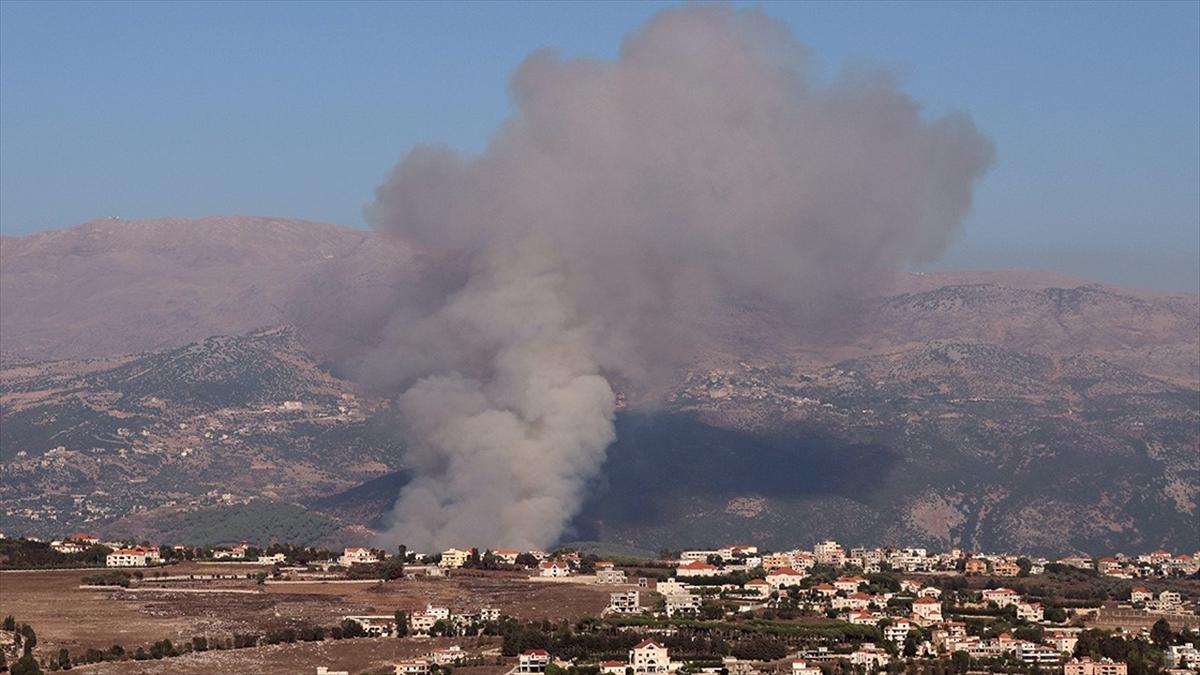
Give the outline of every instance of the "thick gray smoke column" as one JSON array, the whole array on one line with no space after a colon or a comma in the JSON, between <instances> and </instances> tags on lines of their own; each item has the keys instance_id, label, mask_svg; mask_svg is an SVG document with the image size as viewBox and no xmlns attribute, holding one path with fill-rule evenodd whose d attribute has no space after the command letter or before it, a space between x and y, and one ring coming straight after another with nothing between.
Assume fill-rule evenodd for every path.
<instances>
[{"instance_id":1,"label":"thick gray smoke column","mask_svg":"<svg viewBox=\"0 0 1200 675\"><path fill-rule=\"evenodd\" d=\"M558 59L548 51L532 54L511 82L515 111L479 158L463 158L446 149L418 148L398 165L367 212L370 221L454 262L451 282L401 306L363 367L375 383L402 387L399 403L416 478L402 493L384 540L426 549L452 545L543 547L553 542L573 515L613 436L614 395L605 374L637 378L649 358L681 350L679 316L702 317L732 297L757 297L794 306L818 306L829 298L858 292L881 272L939 258L969 208L973 183L991 162L991 146L962 114L924 121L917 105L884 76L847 77L822 85L810 75L807 52L782 25L759 12L705 5L664 11L625 41L616 62Z\"/></svg>"}]
</instances>

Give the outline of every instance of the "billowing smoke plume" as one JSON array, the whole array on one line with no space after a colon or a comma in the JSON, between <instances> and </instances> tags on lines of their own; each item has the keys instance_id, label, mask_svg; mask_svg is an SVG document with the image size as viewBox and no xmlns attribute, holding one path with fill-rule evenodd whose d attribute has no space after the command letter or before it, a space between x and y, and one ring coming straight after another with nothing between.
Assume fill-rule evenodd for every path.
<instances>
[{"instance_id":1,"label":"billowing smoke plume","mask_svg":"<svg viewBox=\"0 0 1200 675\"><path fill-rule=\"evenodd\" d=\"M661 358L678 357L688 344L680 317L703 317L731 298L761 298L803 309L864 290L880 273L939 258L969 208L972 186L991 161L992 147L963 115L925 121L918 106L883 75L845 76L828 85L813 80L807 50L783 26L760 13L721 6L692 6L663 12L625 40L617 61L563 60L546 51L525 60L511 82L515 110L480 157L464 158L446 149L416 148L398 165L367 212L373 227L397 233L443 260L433 293L416 294L400 304L363 369L375 382L402 388L398 401L415 478L402 492L384 539L424 549L453 545L542 547L553 543L573 516L613 437L614 393L606 377L637 378Z\"/></svg>"}]
</instances>

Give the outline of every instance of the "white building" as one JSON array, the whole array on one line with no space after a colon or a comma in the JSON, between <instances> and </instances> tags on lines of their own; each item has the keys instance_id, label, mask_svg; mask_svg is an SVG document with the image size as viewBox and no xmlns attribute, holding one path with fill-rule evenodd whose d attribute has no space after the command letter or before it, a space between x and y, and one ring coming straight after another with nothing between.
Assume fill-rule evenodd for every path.
<instances>
[{"instance_id":1,"label":"white building","mask_svg":"<svg viewBox=\"0 0 1200 675\"><path fill-rule=\"evenodd\" d=\"M448 647L435 649L428 654L426 658L438 665L451 665L459 662L468 655L459 645L452 645Z\"/></svg>"},{"instance_id":2,"label":"white building","mask_svg":"<svg viewBox=\"0 0 1200 675\"><path fill-rule=\"evenodd\" d=\"M357 564L366 564L378 562L377 556L369 548L355 547L348 547L344 549L343 555L339 557L338 561L340 565L347 567Z\"/></svg>"},{"instance_id":3,"label":"white building","mask_svg":"<svg viewBox=\"0 0 1200 675\"><path fill-rule=\"evenodd\" d=\"M550 661L550 655L545 649L531 649L523 652L519 655L517 672L522 674L533 673L544 673Z\"/></svg>"},{"instance_id":4,"label":"white building","mask_svg":"<svg viewBox=\"0 0 1200 675\"><path fill-rule=\"evenodd\" d=\"M367 637L381 637L394 635L395 629L395 614L391 615L353 615L344 617L344 620L349 620L359 624Z\"/></svg>"},{"instance_id":5,"label":"white building","mask_svg":"<svg viewBox=\"0 0 1200 675\"><path fill-rule=\"evenodd\" d=\"M444 568L459 568L463 566L471 556L471 551L467 550L462 550L454 548L450 548L442 552L439 565Z\"/></svg>"},{"instance_id":6,"label":"white building","mask_svg":"<svg viewBox=\"0 0 1200 675\"><path fill-rule=\"evenodd\" d=\"M629 665L635 673L664 673L669 672L670 668L668 649L664 646L652 640L646 640L632 647L629 653Z\"/></svg>"},{"instance_id":7,"label":"white building","mask_svg":"<svg viewBox=\"0 0 1200 675\"><path fill-rule=\"evenodd\" d=\"M510 565L515 565L520 552L512 549L499 549L491 552L502 563Z\"/></svg>"},{"instance_id":8,"label":"white building","mask_svg":"<svg viewBox=\"0 0 1200 675\"><path fill-rule=\"evenodd\" d=\"M430 671L430 665L428 661L424 660L410 660L398 662L394 665L394 671L395 675L429 675Z\"/></svg>"},{"instance_id":9,"label":"white building","mask_svg":"<svg viewBox=\"0 0 1200 675\"><path fill-rule=\"evenodd\" d=\"M1078 642L1078 632L1069 630L1046 631L1043 640L1047 643L1051 645L1060 653L1072 654Z\"/></svg>"},{"instance_id":10,"label":"white building","mask_svg":"<svg viewBox=\"0 0 1200 675\"><path fill-rule=\"evenodd\" d=\"M766 575L765 580L768 585L773 589L779 589L799 585L805 577L805 575L790 567L783 567L771 571Z\"/></svg>"},{"instance_id":11,"label":"white building","mask_svg":"<svg viewBox=\"0 0 1200 675\"><path fill-rule=\"evenodd\" d=\"M913 601L913 614L921 621L927 623L933 623L942 621L942 604L938 599L927 597L921 597Z\"/></svg>"},{"instance_id":12,"label":"white building","mask_svg":"<svg viewBox=\"0 0 1200 675\"><path fill-rule=\"evenodd\" d=\"M431 603L427 603L425 613L431 616L436 620L448 620L450 617L450 610L445 607L434 607Z\"/></svg>"},{"instance_id":13,"label":"white building","mask_svg":"<svg viewBox=\"0 0 1200 675\"><path fill-rule=\"evenodd\" d=\"M612 584L617 585L626 583L626 571L614 568L607 568L603 569L597 569L596 576L597 583L602 584Z\"/></svg>"},{"instance_id":14,"label":"white building","mask_svg":"<svg viewBox=\"0 0 1200 675\"><path fill-rule=\"evenodd\" d=\"M884 628L883 632L886 639L891 642L898 645L902 645L913 627L911 623L904 619L900 619Z\"/></svg>"},{"instance_id":15,"label":"white building","mask_svg":"<svg viewBox=\"0 0 1200 675\"><path fill-rule=\"evenodd\" d=\"M859 576L848 576L835 579L833 583L834 587L841 591L848 593L856 592L860 586L866 584L866 579Z\"/></svg>"},{"instance_id":16,"label":"white building","mask_svg":"<svg viewBox=\"0 0 1200 675\"><path fill-rule=\"evenodd\" d=\"M778 568L785 567L790 567L795 563L795 558L792 553L786 552L773 553L762 556L761 563L762 567L768 571Z\"/></svg>"},{"instance_id":17,"label":"white building","mask_svg":"<svg viewBox=\"0 0 1200 675\"><path fill-rule=\"evenodd\" d=\"M639 601L639 591L633 589L632 591L611 593L608 611L612 613L623 614L633 614L641 612Z\"/></svg>"},{"instance_id":18,"label":"white building","mask_svg":"<svg viewBox=\"0 0 1200 675\"><path fill-rule=\"evenodd\" d=\"M981 595L984 602L993 602L999 607L1003 608L1010 604L1015 605L1019 602L1020 598L1019 594L1014 590L1006 588L998 588L996 589L990 589L982 591Z\"/></svg>"},{"instance_id":19,"label":"white building","mask_svg":"<svg viewBox=\"0 0 1200 675\"><path fill-rule=\"evenodd\" d=\"M158 549L142 547L134 547L125 549L117 549L108 554L106 558L106 567L143 567L161 562L161 558Z\"/></svg>"},{"instance_id":20,"label":"white building","mask_svg":"<svg viewBox=\"0 0 1200 675\"><path fill-rule=\"evenodd\" d=\"M821 675L821 668L814 666L809 666L804 660L797 660L792 663L792 675Z\"/></svg>"},{"instance_id":21,"label":"white building","mask_svg":"<svg viewBox=\"0 0 1200 675\"><path fill-rule=\"evenodd\" d=\"M688 586L677 579L671 578L669 579L659 580L655 585L655 591L661 594L666 595L678 593L688 593Z\"/></svg>"},{"instance_id":22,"label":"white building","mask_svg":"<svg viewBox=\"0 0 1200 675\"><path fill-rule=\"evenodd\" d=\"M676 576L685 578L688 577L709 577L720 575L720 570L715 566L700 560L697 560L680 566L676 568Z\"/></svg>"},{"instance_id":23,"label":"white building","mask_svg":"<svg viewBox=\"0 0 1200 675\"><path fill-rule=\"evenodd\" d=\"M701 604L701 598L698 594L686 593L673 593L664 596L665 600L665 610L668 617L672 617L681 614L693 614L699 611Z\"/></svg>"},{"instance_id":24,"label":"white building","mask_svg":"<svg viewBox=\"0 0 1200 675\"><path fill-rule=\"evenodd\" d=\"M60 553L67 554L72 554L81 553L87 549L83 544L75 541L67 540L65 541L52 541L50 545L52 549Z\"/></svg>"},{"instance_id":25,"label":"white building","mask_svg":"<svg viewBox=\"0 0 1200 675\"><path fill-rule=\"evenodd\" d=\"M571 573L569 564L563 561L556 560L550 561L542 561L539 565L539 576L544 577L552 577L556 578L569 576Z\"/></svg>"},{"instance_id":26,"label":"white building","mask_svg":"<svg viewBox=\"0 0 1200 675\"><path fill-rule=\"evenodd\" d=\"M819 564L826 564L841 565L845 558L845 552L842 546L835 541L831 540L826 540L815 545L813 551L814 556Z\"/></svg>"},{"instance_id":27,"label":"white building","mask_svg":"<svg viewBox=\"0 0 1200 675\"><path fill-rule=\"evenodd\" d=\"M1078 660L1074 659L1064 664L1064 675L1128 675L1128 665L1123 662L1114 662L1108 659L1104 659L1100 661L1093 661L1088 658Z\"/></svg>"},{"instance_id":28,"label":"white building","mask_svg":"<svg viewBox=\"0 0 1200 675\"><path fill-rule=\"evenodd\" d=\"M1200 668L1200 651L1194 646L1190 644L1182 645L1171 645L1167 647L1166 661L1169 666L1173 668L1186 668L1195 669Z\"/></svg>"},{"instance_id":29,"label":"white building","mask_svg":"<svg viewBox=\"0 0 1200 675\"><path fill-rule=\"evenodd\" d=\"M428 635L433 626L437 622L437 618L429 614L422 612L414 612L409 617L409 623L412 634L417 635Z\"/></svg>"},{"instance_id":30,"label":"white building","mask_svg":"<svg viewBox=\"0 0 1200 675\"><path fill-rule=\"evenodd\" d=\"M753 594L760 598L768 598L772 590L771 585L764 579L750 579L743 586L744 590L749 594Z\"/></svg>"},{"instance_id":31,"label":"white building","mask_svg":"<svg viewBox=\"0 0 1200 675\"><path fill-rule=\"evenodd\" d=\"M886 651L877 647L871 643L864 643L858 650L850 654L849 660L852 665L863 666L869 670L878 669L886 666L890 659Z\"/></svg>"},{"instance_id":32,"label":"white building","mask_svg":"<svg viewBox=\"0 0 1200 675\"><path fill-rule=\"evenodd\" d=\"M1035 603L1019 602L1016 606L1016 615L1018 619L1031 622L1039 622L1043 621L1044 613L1043 606L1039 603Z\"/></svg>"},{"instance_id":33,"label":"white building","mask_svg":"<svg viewBox=\"0 0 1200 675\"><path fill-rule=\"evenodd\" d=\"M728 561L734 558L748 558L754 556L758 553L758 547L751 545L735 545L721 548L716 553L723 559Z\"/></svg>"}]
</instances>

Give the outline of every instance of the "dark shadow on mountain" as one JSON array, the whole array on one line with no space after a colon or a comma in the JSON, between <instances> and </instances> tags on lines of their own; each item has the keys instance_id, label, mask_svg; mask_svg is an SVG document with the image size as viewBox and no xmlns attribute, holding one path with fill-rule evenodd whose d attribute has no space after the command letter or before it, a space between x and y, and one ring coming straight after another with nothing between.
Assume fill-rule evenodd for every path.
<instances>
[{"instance_id":1,"label":"dark shadow on mountain","mask_svg":"<svg viewBox=\"0 0 1200 675\"><path fill-rule=\"evenodd\" d=\"M309 508L349 520L364 523L368 526L377 529L381 527L383 515L390 512L398 498L400 491L411 479L411 475L405 471L397 471L383 475L342 492L312 500L306 503Z\"/></svg>"},{"instance_id":2,"label":"dark shadow on mountain","mask_svg":"<svg viewBox=\"0 0 1200 675\"><path fill-rule=\"evenodd\" d=\"M660 521L662 506L676 498L703 495L707 498L725 498L749 494L786 499L836 494L867 503L880 486L890 481L900 456L885 446L853 443L797 428L773 435L758 435L709 425L689 415L670 413L625 413L617 418L617 440L609 449L600 477L594 482L584 506L570 530L583 539L595 534L593 523L601 521L611 524L648 524Z\"/></svg>"}]
</instances>

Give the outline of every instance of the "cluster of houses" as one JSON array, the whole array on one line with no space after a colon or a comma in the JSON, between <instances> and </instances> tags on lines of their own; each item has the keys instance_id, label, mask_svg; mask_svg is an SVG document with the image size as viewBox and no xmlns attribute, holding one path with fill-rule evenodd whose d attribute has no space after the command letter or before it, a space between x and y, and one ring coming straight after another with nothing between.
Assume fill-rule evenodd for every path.
<instances>
[{"instance_id":1,"label":"cluster of houses","mask_svg":"<svg viewBox=\"0 0 1200 675\"><path fill-rule=\"evenodd\" d=\"M127 546L122 542L104 542L98 537L89 533L77 532L61 540L50 541L50 547L57 552L65 554L75 554L82 553L94 546L103 545L111 550L105 557L105 563L107 567L145 567L162 563L161 551L158 547L138 546Z\"/></svg>"},{"instance_id":2,"label":"cluster of houses","mask_svg":"<svg viewBox=\"0 0 1200 675\"><path fill-rule=\"evenodd\" d=\"M473 660L478 660L479 656L463 649L458 645L451 645L446 647L436 647L422 657L397 662L393 664L395 675L432 675L438 668L455 666L469 663ZM324 667L319 666L316 671L318 675L349 675L349 671L337 671Z\"/></svg>"},{"instance_id":3,"label":"cluster of houses","mask_svg":"<svg viewBox=\"0 0 1200 675\"><path fill-rule=\"evenodd\" d=\"M599 663L600 672L611 675L625 675L630 672L640 675L658 673L671 673L679 671L686 664L670 659L668 648L653 640L643 640L629 649L627 660L623 661L613 660ZM541 649L526 650L518 656L518 665L507 675L526 675L545 672L552 659L549 653Z\"/></svg>"},{"instance_id":4,"label":"cluster of houses","mask_svg":"<svg viewBox=\"0 0 1200 675\"><path fill-rule=\"evenodd\" d=\"M822 564L823 571L840 566L869 570L896 569L933 573L945 569L957 574L986 574L1005 577L1039 573L1050 561L1031 561L959 552L931 555L922 549L845 549L835 542L825 540L812 549L760 554L754 546L734 546L710 550L681 551L673 578L659 580L652 588L664 600L655 610L641 603L641 589L611 592L607 614L632 614L656 611L667 617L699 613L708 599L720 607L736 606L738 612L787 606L838 618L852 624L877 627L894 652L907 647L920 656L944 655L960 651L978 659L1009 657L1031 664L1064 664L1073 652L1081 629L1045 619L1045 608L1010 588L1000 587L959 594L954 601L959 607L1009 611L1017 620L1043 626L1042 639L1035 641L1004 634L987 638L968 634L966 623L943 616L942 589L913 579L901 579L899 592L872 586L861 573L846 574L827 581L828 577L813 578L814 568ZM847 657L854 666L881 667L888 662L889 650L867 643L851 654L817 652L798 655L798 663L810 664ZM1135 607L1151 611L1187 611L1179 593L1170 590L1153 593L1137 586L1129 598ZM1125 666L1103 662L1077 662L1079 675L1111 675ZM1176 660L1200 665L1200 659L1191 661L1183 647ZM1181 561L1181 557L1152 554L1159 560Z\"/></svg>"},{"instance_id":5,"label":"cluster of houses","mask_svg":"<svg viewBox=\"0 0 1200 675\"><path fill-rule=\"evenodd\" d=\"M727 618L729 613L764 609L804 611L878 629L882 644L862 643L851 652L835 652L823 647L792 654L793 675L819 675L821 664L843 659L870 672L885 667L897 652L936 657L963 651L974 659L1010 658L1029 664L1062 666L1065 675L1127 675L1125 663L1070 659L1082 629L1048 618L1044 606L1004 586L952 592L953 601L944 602L942 588L929 582L939 576L1023 577L1040 574L1055 565L1091 570L1108 578L1137 579L1190 575L1200 572L1200 554L1173 554L1162 550L1136 556L1042 558L952 550L932 553L923 548L847 548L830 539L805 550L770 552L748 545L682 551L672 563L673 574L666 578L628 577L626 571L609 562L567 551L557 552L451 548L434 555L408 554L424 573L443 575L454 569L486 563L525 569L536 580L577 578L580 582L612 586L606 615L658 614L663 617L694 616ZM431 604L405 617L407 634L460 636L501 618L496 607L458 614ZM1152 581L1133 587L1124 609L1149 615L1166 614L1196 618L1195 602ZM630 649L627 660L599 663L600 671L615 675L677 672L684 664L672 660L665 645L647 639ZM977 635L959 617L971 609L1002 614L1041 628L1039 640L1028 639L1030 632ZM433 649L426 657L396 664L397 675L428 675L435 666L462 664L474 657L456 646ZM159 548L117 545L107 557L109 567L140 567L162 563ZM379 563L383 553L368 548L347 546L339 556L315 563L325 569ZM522 652L510 675L543 673L553 659L544 649ZM396 635L396 616L344 616L360 625L369 636ZM1191 645L1171 645L1166 654L1168 663L1200 666L1200 653ZM81 552L101 541L90 535L79 533L51 545L61 552ZM244 543L212 550L213 560L247 561L252 548ZM727 658L721 668L734 675L746 675L749 666ZM284 564L284 555L257 556L252 562ZM887 584L872 583L872 574L898 571Z\"/></svg>"},{"instance_id":6,"label":"cluster of houses","mask_svg":"<svg viewBox=\"0 0 1200 675\"><path fill-rule=\"evenodd\" d=\"M480 628L484 623L500 621L501 611L493 607L481 607L477 612L454 613L448 608L428 604L424 610L410 613L405 618L407 622L406 634L416 637L430 636L438 622L443 622L447 634L458 635L466 634L471 628ZM385 637L397 634L396 615L350 615L342 618L359 624L365 635L373 637Z\"/></svg>"}]
</instances>

